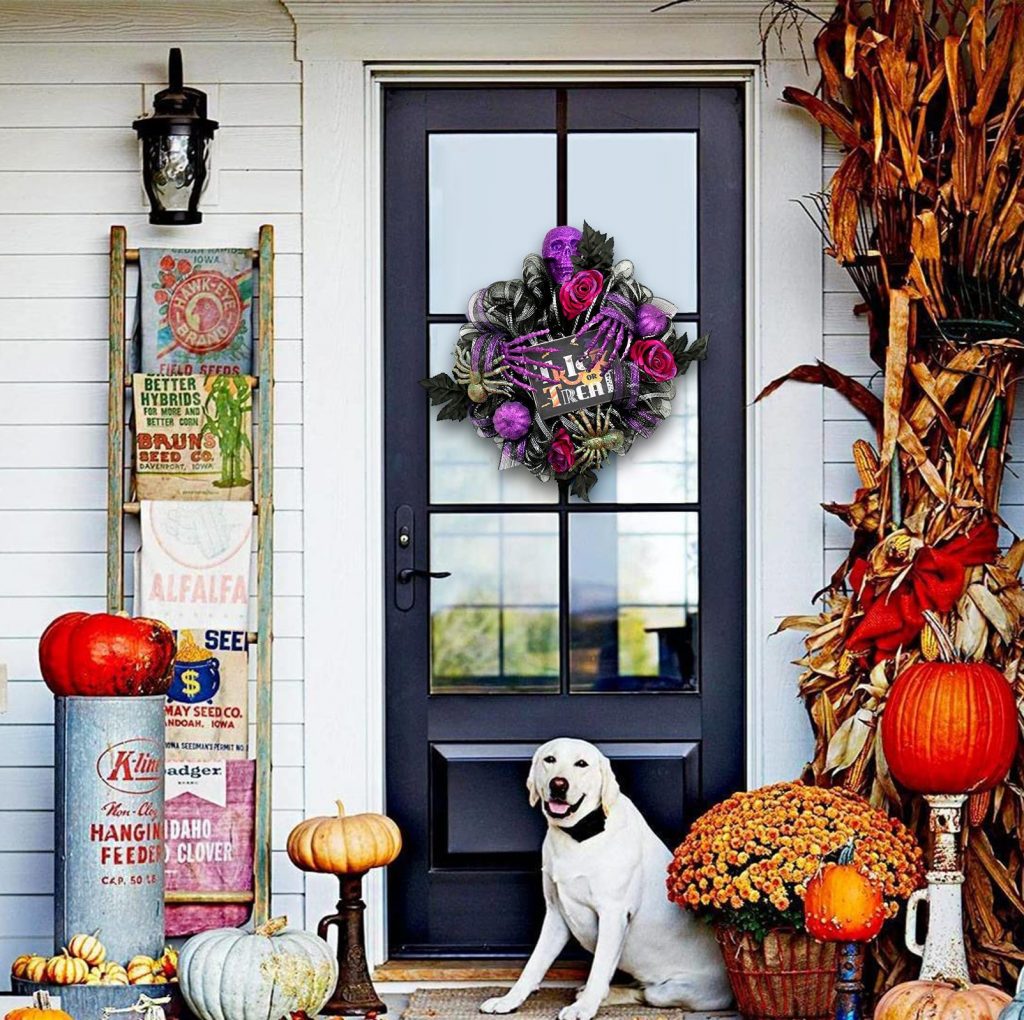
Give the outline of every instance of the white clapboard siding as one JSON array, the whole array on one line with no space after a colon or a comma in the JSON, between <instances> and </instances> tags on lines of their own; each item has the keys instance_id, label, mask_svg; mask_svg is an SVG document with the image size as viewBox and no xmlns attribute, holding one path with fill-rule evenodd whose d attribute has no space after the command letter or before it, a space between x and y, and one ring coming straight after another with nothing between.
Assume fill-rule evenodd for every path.
<instances>
[{"instance_id":1,"label":"white clapboard siding","mask_svg":"<svg viewBox=\"0 0 1024 1020\"><path fill-rule=\"evenodd\" d=\"M146 214L136 213L112 218L109 214L98 215L89 210L67 215L25 214L12 209L5 217L3 247L5 252L16 254L106 253L109 248L109 228L113 221L126 227L130 244L134 246L182 245L182 235L172 228L149 225ZM204 215L203 223L188 230L187 247L239 246L248 240L254 243L260 225L271 221L275 228L275 250L280 253L301 253L301 216L297 214L277 214L271 217L261 212L232 215Z\"/></svg>"},{"instance_id":2,"label":"white clapboard siding","mask_svg":"<svg viewBox=\"0 0 1024 1020\"><path fill-rule=\"evenodd\" d=\"M303 672L301 66L295 59L292 21L277 0L241 0L210 5L194 0L162 5L113 0L91 7L88 19L60 0L0 16L0 660L9 666L8 709L0 721L0 992L12 958L24 951L52 952L53 826L53 702L38 673L38 636L51 619L68 610L101 611L104 607L106 480L108 242L111 223L125 224L130 246L230 247L254 245L260 224L275 225L276 265L275 509L273 864L274 909L303 924L303 879L283 853L287 832L304 816ZM167 46L182 45L186 79L210 92L211 110L221 125L213 144L214 181L203 204L204 222L187 230L149 225L138 172L139 150L130 122L148 109L154 90L166 84ZM132 268L127 282L129 323L134 315L137 272ZM127 522L126 549L138 543L138 522ZM250 662L250 713L255 695L254 662Z\"/></svg>"}]
</instances>

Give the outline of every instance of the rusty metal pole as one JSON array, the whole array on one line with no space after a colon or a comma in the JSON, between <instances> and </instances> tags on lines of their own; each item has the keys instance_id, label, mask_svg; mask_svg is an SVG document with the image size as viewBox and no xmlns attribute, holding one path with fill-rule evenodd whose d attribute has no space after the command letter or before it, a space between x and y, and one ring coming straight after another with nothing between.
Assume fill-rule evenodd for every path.
<instances>
[{"instance_id":1,"label":"rusty metal pole","mask_svg":"<svg viewBox=\"0 0 1024 1020\"><path fill-rule=\"evenodd\" d=\"M929 827L931 835L930 866L926 876L928 888L914 892L907 905L905 939L907 948L922 958L920 979L970 982L963 932L962 891L964 875L962 870L960 840L962 808L967 798L962 794L952 795L925 795L929 808ZM920 944L917 934L918 908L926 900L928 904L928 922L925 942Z\"/></svg>"}]
</instances>

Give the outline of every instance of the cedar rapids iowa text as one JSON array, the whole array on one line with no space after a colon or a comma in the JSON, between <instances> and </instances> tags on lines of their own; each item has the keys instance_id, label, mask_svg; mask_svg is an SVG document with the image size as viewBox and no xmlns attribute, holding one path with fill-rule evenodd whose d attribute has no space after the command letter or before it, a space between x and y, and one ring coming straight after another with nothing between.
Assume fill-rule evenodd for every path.
<instances>
[{"instance_id":1,"label":"cedar rapids iowa text","mask_svg":"<svg viewBox=\"0 0 1024 1020\"><path fill-rule=\"evenodd\" d=\"M170 377L147 375L143 377L143 387L138 396L138 405L145 419L141 424L147 429L164 428L170 429L197 428L201 426L203 391L196 377ZM181 463L186 456L192 463L210 463L214 457L211 448L216 442L212 435L202 436L197 432L148 433L140 430L137 436L137 455L140 463ZM160 417L159 410L174 409L175 414L169 417Z\"/></svg>"}]
</instances>

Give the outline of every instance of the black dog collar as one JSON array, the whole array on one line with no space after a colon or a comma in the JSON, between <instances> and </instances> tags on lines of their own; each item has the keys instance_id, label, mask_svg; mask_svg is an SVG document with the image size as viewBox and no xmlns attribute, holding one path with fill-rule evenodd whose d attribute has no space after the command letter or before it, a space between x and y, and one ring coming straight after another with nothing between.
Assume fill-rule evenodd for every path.
<instances>
[{"instance_id":1,"label":"black dog collar","mask_svg":"<svg viewBox=\"0 0 1024 1020\"><path fill-rule=\"evenodd\" d=\"M578 842L582 842L605 831L606 817L602 808L598 807L583 817L574 825L570 827L562 827L561 830Z\"/></svg>"}]
</instances>

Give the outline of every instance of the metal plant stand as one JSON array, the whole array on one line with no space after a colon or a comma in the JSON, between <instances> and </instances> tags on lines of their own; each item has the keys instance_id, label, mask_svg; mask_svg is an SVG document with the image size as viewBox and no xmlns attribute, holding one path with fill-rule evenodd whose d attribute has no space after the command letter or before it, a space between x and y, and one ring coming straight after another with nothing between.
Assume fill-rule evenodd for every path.
<instances>
[{"instance_id":1,"label":"metal plant stand","mask_svg":"<svg viewBox=\"0 0 1024 1020\"><path fill-rule=\"evenodd\" d=\"M960 840L962 809L967 797L963 794L951 795L925 795L929 808L929 827L932 838L926 888L913 893L907 904L905 939L907 948L922 958L920 979L970 982L963 933L962 890L964 876L961 866ZM917 931L918 908L924 900L929 904L928 925L924 944L918 942Z\"/></svg>"},{"instance_id":2,"label":"metal plant stand","mask_svg":"<svg viewBox=\"0 0 1024 1020\"><path fill-rule=\"evenodd\" d=\"M337 926L337 956L339 968L338 983L330 999L320 1010L324 1014L362 1016L387 1013L387 1008L376 992L368 971L365 952L364 918L365 904L362 898L362 880L365 873L340 876L341 897L337 904L337 913L322 918L317 929L318 935L326 940L330 926Z\"/></svg>"}]
</instances>

